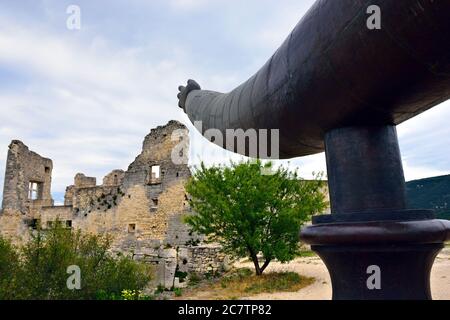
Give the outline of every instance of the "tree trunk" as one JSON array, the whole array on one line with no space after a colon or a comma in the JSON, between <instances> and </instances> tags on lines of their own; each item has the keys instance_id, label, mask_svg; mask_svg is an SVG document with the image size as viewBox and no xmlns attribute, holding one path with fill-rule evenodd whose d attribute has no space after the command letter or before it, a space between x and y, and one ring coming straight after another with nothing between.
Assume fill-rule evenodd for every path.
<instances>
[{"instance_id":1,"label":"tree trunk","mask_svg":"<svg viewBox=\"0 0 450 320\"><path fill-rule=\"evenodd\" d=\"M267 258L266 259L263 265L260 269L261 275L267 267L271 261L271 259Z\"/></svg>"},{"instance_id":2,"label":"tree trunk","mask_svg":"<svg viewBox=\"0 0 450 320\"><path fill-rule=\"evenodd\" d=\"M271 261L271 259L267 258L266 259L263 265L260 267L257 255L252 253L251 258L254 264L255 268L256 275L260 276L261 275L262 275L264 271L267 267Z\"/></svg>"},{"instance_id":3,"label":"tree trunk","mask_svg":"<svg viewBox=\"0 0 450 320\"><path fill-rule=\"evenodd\" d=\"M254 264L255 268L256 275L259 276L263 273L262 272L260 268L258 258L256 254L252 254L251 257L252 260Z\"/></svg>"}]
</instances>

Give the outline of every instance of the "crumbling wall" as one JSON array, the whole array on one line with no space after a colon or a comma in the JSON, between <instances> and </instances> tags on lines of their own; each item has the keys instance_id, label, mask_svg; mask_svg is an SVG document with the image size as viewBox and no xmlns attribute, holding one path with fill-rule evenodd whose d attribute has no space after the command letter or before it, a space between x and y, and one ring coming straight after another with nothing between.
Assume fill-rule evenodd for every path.
<instances>
[{"instance_id":1,"label":"crumbling wall","mask_svg":"<svg viewBox=\"0 0 450 320\"><path fill-rule=\"evenodd\" d=\"M102 211L106 211L116 207L120 201L120 200L125 194L119 186L93 186L95 187L76 188L73 191L73 197L72 204L74 212L77 216L86 217L94 212Z\"/></svg>"},{"instance_id":2,"label":"crumbling wall","mask_svg":"<svg viewBox=\"0 0 450 320\"><path fill-rule=\"evenodd\" d=\"M101 186L95 185L95 178L90 178L78 173L73 184L66 189L65 204L73 206L74 215L73 226L92 233L101 233L106 232L113 236L115 250L120 250L124 252L134 250L136 241L157 241L162 245L174 246L184 245L193 237L183 220L183 216L190 213L187 203L184 186L190 175L190 171L187 165L188 145L188 132L184 125L174 120L165 125L151 130L150 134L145 137L142 151L130 165L127 171L115 170L105 176Z\"/></svg>"},{"instance_id":3,"label":"crumbling wall","mask_svg":"<svg viewBox=\"0 0 450 320\"><path fill-rule=\"evenodd\" d=\"M196 273L201 275L208 274L213 274L229 269L230 260L228 256L222 252L221 246L216 244L202 244L204 245L194 246L180 247L178 251L178 263L179 271L189 273Z\"/></svg>"},{"instance_id":4,"label":"crumbling wall","mask_svg":"<svg viewBox=\"0 0 450 320\"><path fill-rule=\"evenodd\" d=\"M53 206L51 207L45 207L41 208L40 212L40 216L38 218L42 229L50 228L55 221L59 221L63 226L70 228L73 226L73 208L70 206Z\"/></svg>"},{"instance_id":5,"label":"crumbling wall","mask_svg":"<svg viewBox=\"0 0 450 320\"><path fill-rule=\"evenodd\" d=\"M74 180L74 184L76 188L82 188L95 187L96 185L96 178L94 177L90 177L86 176L82 173L77 173L75 176Z\"/></svg>"},{"instance_id":6,"label":"crumbling wall","mask_svg":"<svg viewBox=\"0 0 450 320\"><path fill-rule=\"evenodd\" d=\"M197 235L191 231L186 225L184 220L190 213L184 213L180 214L173 214L168 216L167 223L167 231L164 242L172 246L184 246L197 243L201 241L202 237Z\"/></svg>"},{"instance_id":7,"label":"crumbling wall","mask_svg":"<svg viewBox=\"0 0 450 320\"><path fill-rule=\"evenodd\" d=\"M143 238L165 240L168 234L168 229L169 221L172 216L181 214L184 212L183 201L185 192L184 185L185 181L181 180L178 183L172 182L172 185L165 190L161 192L157 198L158 200L158 204L155 211L151 212L148 220L143 220L144 224L142 226L142 234Z\"/></svg>"},{"instance_id":8,"label":"crumbling wall","mask_svg":"<svg viewBox=\"0 0 450 320\"><path fill-rule=\"evenodd\" d=\"M189 138L187 128L181 123L174 121L170 121L167 125L158 127L151 130L150 134L145 137L143 144L143 150L130 165L124 176L123 184L125 188L136 185L144 185L153 186L153 188L149 188L149 193L163 189L175 181L189 178L191 174L187 164ZM151 169L155 166L159 166L160 175L158 179L152 179L152 173Z\"/></svg>"},{"instance_id":9,"label":"crumbling wall","mask_svg":"<svg viewBox=\"0 0 450 320\"><path fill-rule=\"evenodd\" d=\"M66 189L64 197L64 205L68 206L72 206L73 204L76 188L74 185L69 185L71 186L66 187Z\"/></svg>"},{"instance_id":10,"label":"crumbling wall","mask_svg":"<svg viewBox=\"0 0 450 320\"><path fill-rule=\"evenodd\" d=\"M51 196L51 176L53 165L51 160L43 157L34 152L29 150L28 147L18 140L13 140L9 146L6 164L6 168L3 195L3 208L17 211L23 214L28 214L29 205L40 206L50 206L54 204ZM30 199L29 194L30 181L36 184L35 199Z\"/></svg>"},{"instance_id":11,"label":"crumbling wall","mask_svg":"<svg viewBox=\"0 0 450 320\"><path fill-rule=\"evenodd\" d=\"M186 214L185 191L184 186L187 180L191 175L187 162L189 139L188 132L185 126L175 121L171 121L166 125L151 130L150 134L145 137L142 151L130 165L124 174L122 186L125 194L117 209L120 228L124 229L124 225L136 224L135 237L140 240L154 239L177 246L180 242L175 241L176 236L170 237L169 222L173 216ZM180 226L176 228L182 233L187 231L182 231Z\"/></svg>"},{"instance_id":12,"label":"crumbling wall","mask_svg":"<svg viewBox=\"0 0 450 320\"><path fill-rule=\"evenodd\" d=\"M85 198L82 202L87 205L86 209L80 209L76 216L74 227L93 233L108 233L114 237L113 247L122 251L127 251L128 247L125 245L130 241L135 241L141 239L142 230L142 226L145 225L145 220L150 219L150 203L146 195L144 186L136 186L129 189L127 193L122 193L118 194L117 192L121 192L119 187L101 187L78 190L79 194L83 194L83 198ZM95 206L91 206L91 203L96 203L98 198L102 201L114 201L113 206L104 208ZM104 192L105 188L112 191L116 190L114 196L110 197L112 193L105 197L100 196ZM130 225L134 225L134 230L128 230ZM117 195L117 199L113 198Z\"/></svg>"},{"instance_id":13,"label":"crumbling wall","mask_svg":"<svg viewBox=\"0 0 450 320\"><path fill-rule=\"evenodd\" d=\"M149 242L137 242L138 244L134 249L132 255L134 260L145 262L156 266L158 284L166 288L179 287L185 287L190 275L195 274L198 276L203 277L216 274L230 269L231 261L228 256L223 253L220 246L216 244L212 244L197 246L182 246L175 248L151 246Z\"/></svg>"},{"instance_id":14,"label":"crumbling wall","mask_svg":"<svg viewBox=\"0 0 450 320\"><path fill-rule=\"evenodd\" d=\"M106 175L103 179L103 186L117 186L122 184L125 174L126 173L122 170L113 170L113 171Z\"/></svg>"},{"instance_id":15,"label":"crumbling wall","mask_svg":"<svg viewBox=\"0 0 450 320\"><path fill-rule=\"evenodd\" d=\"M9 239L16 245L20 244L29 239L30 235L27 224L25 223L24 218L21 214L18 214L18 211L13 209L4 209L0 217L0 235L5 238Z\"/></svg>"},{"instance_id":16,"label":"crumbling wall","mask_svg":"<svg viewBox=\"0 0 450 320\"><path fill-rule=\"evenodd\" d=\"M5 180L4 213L0 215L0 234L18 238L17 239L29 237L29 233L40 222L42 229L49 228L57 220L67 227L81 230L87 233L112 235L112 251L132 255L135 259L158 265L158 278L161 284L167 287L174 286L176 270L185 259L180 259L180 247L182 253L188 260L186 270L203 273L217 271L223 258L213 259L212 255L218 253L213 249L188 249L201 241L202 237L191 233L188 226L184 222L184 217L192 213L185 190L185 184L191 175L187 162L189 142L188 132L185 126L175 121L171 121L166 125L153 129L144 139L142 151L129 166L127 171L113 170L104 177L102 185L96 185L96 178L80 173L76 174L73 185L67 187L64 199L64 206L54 206L50 194L52 163L50 159L43 158L31 151L21 141L13 141L10 146ZM29 181L41 182L42 189L38 199L31 201L27 199ZM27 213L26 217L17 212ZM200 266L203 262L208 265Z\"/></svg>"}]
</instances>

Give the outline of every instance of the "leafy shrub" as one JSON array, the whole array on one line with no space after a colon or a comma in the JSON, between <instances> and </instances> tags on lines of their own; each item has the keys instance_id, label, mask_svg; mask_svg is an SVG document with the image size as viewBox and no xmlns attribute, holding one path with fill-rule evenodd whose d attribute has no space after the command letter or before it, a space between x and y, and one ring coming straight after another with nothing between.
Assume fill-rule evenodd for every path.
<instances>
[{"instance_id":1,"label":"leafy shrub","mask_svg":"<svg viewBox=\"0 0 450 320\"><path fill-rule=\"evenodd\" d=\"M180 288L174 288L173 291L176 297L178 297L182 296L182 289Z\"/></svg>"},{"instance_id":2,"label":"leafy shrub","mask_svg":"<svg viewBox=\"0 0 450 320\"><path fill-rule=\"evenodd\" d=\"M155 294L160 294L165 291L165 287L163 285L159 284L156 289L155 292Z\"/></svg>"},{"instance_id":3,"label":"leafy shrub","mask_svg":"<svg viewBox=\"0 0 450 320\"><path fill-rule=\"evenodd\" d=\"M192 286L194 286L198 284L201 280L201 276L198 274L194 272L189 274L189 280L188 284Z\"/></svg>"},{"instance_id":4,"label":"leafy shrub","mask_svg":"<svg viewBox=\"0 0 450 320\"><path fill-rule=\"evenodd\" d=\"M21 248L15 248L7 241L0 238L0 299L87 299L114 300L123 298L122 294L124 290L141 291L147 284L152 276L152 271L150 266L132 260L124 256L114 257L108 251L111 245L111 238L107 236L88 235L66 229L56 222L51 229L44 231L38 230L31 240ZM81 273L81 288L72 290L67 288L67 280L72 275L67 273L67 268L72 265L79 266Z\"/></svg>"},{"instance_id":5,"label":"leafy shrub","mask_svg":"<svg viewBox=\"0 0 450 320\"><path fill-rule=\"evenodd\" d=\"M14 294L18 288L17 277L16 275L19 267L19 257L17 253L17 250L10 242L0 238L0 298L5 299L12 299L14 296Z\"/></svg>"}]
</instances>

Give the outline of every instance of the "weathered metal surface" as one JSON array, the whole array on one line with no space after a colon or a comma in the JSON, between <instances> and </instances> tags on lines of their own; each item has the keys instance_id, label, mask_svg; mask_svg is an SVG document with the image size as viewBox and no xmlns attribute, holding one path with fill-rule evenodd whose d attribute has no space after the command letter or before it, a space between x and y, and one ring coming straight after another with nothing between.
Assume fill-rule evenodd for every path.
<instances>
[{"instance_id":1,"label":"weathered metal surface","mask_svg":"<svg viewBox=\"0 0 450 320\"><path fill-rule=\"evenodd\" d=\"M374 126L372 127L351 127L332 130L325 135L326 156L329 188L332 213L341 214L369 212L406 209L406 199L405 182L396 130L395 126Z\"/></svg>"},{"instance_id":2,"label":"weathered metal surface","mask_svg":"<svg viewBox=\"0 0 450 320\"><path fill-rule=\"evenodd\" d=\"M247 81L228 93L199 90L200 86L192 82L186 87L180 87L179 104L188 115L191 121L203 121L202 129L218 128L223 132L228 128L255 129L280 129L280 158L289 158L318 153L324 150L324 134L332 129L358 125L398 124L450 98L450 0L417 0L413 1L371 0L318 0L298 24L281 46L263 67ZM381 9L381 30L368 30L367 25L367 8L371 5L378 5Z\"/></svg>"},{"instance_id":3,"label":"weathered metal surface","mask_svg":"<svg viewBox=\"0 0 450 320\"><path fill-rule=\"evenodd\" d=\"M431 300L432 296L430 288L430 275L434 260L439 252L443 247L443 243L431 243L425 244L419 243L407 244L379 243L375 245L358 245L354 244L339 245L312 246L313 250L317 252L328 268L333 288L332 300ZM379 287L371 287L374 283L371 279L371 270L380 270L380 276Z\"/></svg>"},{"instance_id":4,"label":"weathered metal surface","mask_svg":"<svg viewBox=\"0 0 450 320\"><path fill-rule=\"evenodd\" d=\"M450 221L435 220L432 213L426 210L406 210L405 197L405 186L399 146L395 127L388 125L383 126L350 127L331 130L326 133L325 142L332 214L315 217L312 226L305 227L300 233L300 238L311 247L324 261L330 273L333 289L333 299L431 299L429 278L434 259L443 246L443 242L450 239ZM379 271L379 287L373 289L368 283L370 267Z\"/></svg>"},{"instance_id":5,"label":"weathered metal surface","mask_svg":"<svg viewBox=\"0 0 450 320\"><path fill-rule=\"evenodd\" d=\"M450 239L450 221L446 220L435 220L386 221L360 222L348 223L320 224L307 227L301 233L301 239L308 243L316 245L370 245L388 243L396 245L418 243L424 244L431 243L441 243Z\"/></svg>"}]
</instances>

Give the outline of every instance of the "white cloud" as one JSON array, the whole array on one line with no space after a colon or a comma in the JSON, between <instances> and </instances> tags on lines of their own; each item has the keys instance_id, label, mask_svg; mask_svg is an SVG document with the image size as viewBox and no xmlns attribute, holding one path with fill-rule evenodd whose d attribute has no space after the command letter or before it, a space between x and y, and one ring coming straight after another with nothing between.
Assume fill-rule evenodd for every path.
<instances>
[{"instance_id":1,"label":"white cloud","mask_svg":"<svg viewBox=\"0 0 450 320\"><path fill-rule=\"evenodd\" d=\"M286 0L282 3L268 0L243 2L239 1L172 0L163 4L179 11L175 13L154 11L150 2L141 1L149 21L164 14L174 29L152 29L159 26L131 27L131 21L119 21L115 24L102 24L102 14L89 21L93 6L89 1L82 5L83 23L81 31L73 32L62 27L55 29L49 21L60 21L64 27L65 10L59 16L51 1L44 1L45 15L26 22L3 10L0 14L0 67L5 66L24 77L19 81L0 88L0 193L2 186L7 147L11 139L20 139L33 150L54 160L53 191L61 192L71 183L75 173L81 172L101 178L112 169L119 168L125 169L140 151L143 139L150 129L173 119L189 122L177 106L177 86L192 77L207 89L225 91L233 88L256 71L283 41L313 1ZM400 142L405 160L405 172L407 179L449 173L448 146L450 132L445 120L450 117L448 103L432 110L399 127ZM208 163L221 163L240 158L207 142L190 126L192 139L196 146L191 153L191 163L199 163L198 155ZM192 14L192 10L200 12L205 21L216 24L217 30L222 30L220 34L208 34L209 38L203 38L203 34L195 34L190 42L183 41L192 26L178 20ZM299 167L301 175L308 178L312 171L326 171L324 156L320 155L290 160L290 167ZM203 62L210 54L209 49L220 55L213 61ZM210 41L218 39L222 49L211 48ZM126 38L115 38L116 33L124 30ZM127 17L131 17L141 7L133 7ZM136 6L140 1L133 0L127 6ZM229 63L230 55L240 64ZM114 31L105 29L115 25ZM137 33L139 41L134 41Z\"/></svg>"},{"instance_id":2,"label":"white cloud","mask_svg":"<svg viewBox=\"0 0 450 320\"><path fill-rule=\"evenodd\" d=\"M181 112L176 107L176 87L181 80L186 78L175 61L162 60L149 62L137 59L135 55L139 50L111 48L106 41L92 48L77 40L64 35L56 35L38 30L26 29L8 20L6 28L0 28L0 63L16 68L32 76L35 80L31 82L18 85L15 90L0 94L0 111L2 122L0 129L0 145L4 151L11 140L19 138L33 150L54 160L53 190L63 191L65 186L71 183L74 173L81 171L100 177L116 167L126 167L139 152L143 138L151 128L174 118L181 118ZM2 151L0 166L4 169L5 159ZM125 157L118 160L118 154Z\"/></svg>"},{"instance_id":3,"label":"white cloud","mask_svg":"<svg viewBox=\"0 0 450 320\"><path fill-rule=\"evenodd\" d=\"M210 0L170 0L170 5L176 9L191 10L200 9L198 8L203 8L212 2L216 1L216 2L220 0L216 0L212 1Z\"/></svg>"},{"instance_id":4,"label":"white cloud","mask_svg":"<svg viewBox=\"0 0 450 320\"><path fill-rule=\"evenodd\" d=\"M420 179L437 176L445 175L449 174L449 170L440 170L429 167L411 166L407 161L403 161L403 165L405 176L406 181L408 181Z\"/></svg>"}]
</instances>

